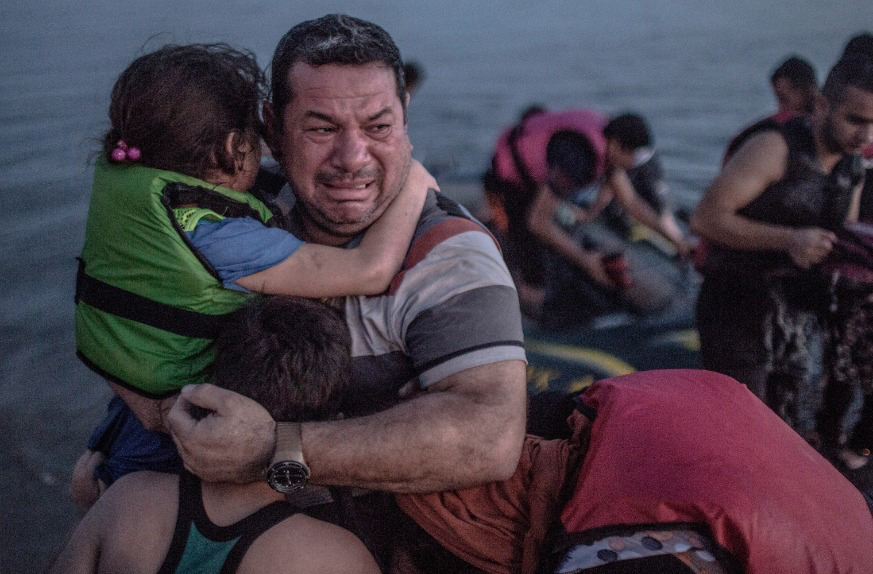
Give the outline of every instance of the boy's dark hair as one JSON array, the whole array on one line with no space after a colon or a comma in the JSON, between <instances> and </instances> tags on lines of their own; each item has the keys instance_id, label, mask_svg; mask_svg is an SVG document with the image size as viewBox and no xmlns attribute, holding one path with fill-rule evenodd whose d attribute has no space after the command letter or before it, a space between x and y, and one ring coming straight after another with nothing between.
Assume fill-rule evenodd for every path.
<instances>
[{"instance_id":1,"label":"boy's dark hair","mask_svg":"<svg viewBox=\"0 0 873 574\"><path fill-rule=\"evenodd\" d=\"M783 78L787 79L792 88L797 89L809 88L816 89L818 84L815 69L808 61L798 56L794 55L789 57L776 68L772 73L770 79L771 84L775 84L778 79Z\"/></svg>"},{"instance_id":2,"label":"boy's dark hair","mask_svg":"<svg viewBox=\"0 0 873 574\"><path fill-rule=\"evenodd\" d=\"M212 378L213 383L251 398L263 405L276 421L312 421L332 418L337 412L339 400L345 389L351 365L351 337L347 326L339 311L319 301L289 296L263 296L255 299L237 312L222 330L216 341Z\"/></svg>"},{"instance_id":3,"label":"boy's dark hair","mask_svg":"<svg viewBox=\"0 0 873 574\"><path fill-rule=\"evenodd\" d=\"M202 179L216 168L231 174L236 173L238 164L246 155L241 151L227 153L226 138L231 133L237 138L235 148L246 142L256 145L260 136L260 106L265 94L265 77L253 54L222 44L193 44L189 45L168 45L138 58L119 76L112 90L109 112L111 127L104 137L103 152L108 160L120 140L141 151L140 163L145 166L177 172Z\"/></svg>"},{"instance_id":4,"label":"boy's dark hair","mask_svg":"<svg viewBox=\"0 0 873 574\"><path fill-rule=\"evenodd\" d=\"M331 64L350 65L350 66L377 63L384 65L394 73L397 95L401 102L405 122L406 118L406 91L402 58L399 50L389 34L376 24L343 14L330 14L320 18L303 22L290 29L280 41L273 56L271 67L271 82L272 102L276 117L281 118L284 108L293 98L293 88L288 81L289 70L299 61L314 67Z\"/></svg>"},{"instance_id":5,"label":"boy's dark hair","mask_svg":"<svg viewBox=\"0 0 873 574\"><path fill-rule=\"evenodd\" d=\"M604 137L608 140L616 140L622 148L628 150L634 150L652 145L652 135L646 122L640 115L632 113L625 113L613 117L606 125L603 130Z\"/></svg>"},{"instance_id":6,"label":"boy's dark hair","mask_svg":"<svg viewBox=\"0 0 873 574\"><path fill-rule=\"evenodd\" d=\"M869 58L873 58L873 35L869 32L863 32L851 37L845 46L842 57L846 57L852 54L858 54L863 55Z\"/></svg>"},{"instance_id":7,"label":"boy's dark hair","mask_svg":"<svg viewBox=\"0 0 873 574\"><path fill-rule=\"evenodd\" d=\"M579 186L588 185L595 178L597 155L590 141L583 134L570 130L561 130L552 135L546 147L546 162L549 167L558 167L562 170Z\"/></svg>"},{"instance_id":8,"label":"boy's dark hair","mask_svg":"<svg viewBox=\"0 0 873 574\"><path fill-rule=\"evenodd\" d=\"M571 178L576 185L581 186L587 185L593 181L596 174L597 154L588 138L578 132L567 130L562 130L554 133L546 147L546 164L550 167L559 167Z\"/></svg>"},{"instance_id":9,"label":"boy's dark hair","mask_svg":"<svg viewBox=\"0 0 873 574\"><path fill-rule=\"evenodd\" d=\"M846 87L852 86L867 92L873 93L873 59L857 53L851 53L850 55L840 59L830 71L821 92L831 104L838 104L842 102L845 96Z\"/></svg>"}]
</instances>

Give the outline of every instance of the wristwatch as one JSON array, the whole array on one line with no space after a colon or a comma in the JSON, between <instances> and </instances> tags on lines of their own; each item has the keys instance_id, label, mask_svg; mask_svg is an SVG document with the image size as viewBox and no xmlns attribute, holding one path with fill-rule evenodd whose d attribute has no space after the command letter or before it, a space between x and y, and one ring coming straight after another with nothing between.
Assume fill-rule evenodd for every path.
<instances>
[{"instance_id":1,"label":"wristwatch","mask_svg":"<svg viewBox=\"0 0 873 574\"><path fill-rule=\"evenodd\" d=\"M301 434L301 427L299 423L291 422L276 422L276 448L272 463L267 472L267 482L275 490L282 493L288 493L302 488L306 483L310 475L310 471L303 458Z\"/></svg>"}]
</instances>

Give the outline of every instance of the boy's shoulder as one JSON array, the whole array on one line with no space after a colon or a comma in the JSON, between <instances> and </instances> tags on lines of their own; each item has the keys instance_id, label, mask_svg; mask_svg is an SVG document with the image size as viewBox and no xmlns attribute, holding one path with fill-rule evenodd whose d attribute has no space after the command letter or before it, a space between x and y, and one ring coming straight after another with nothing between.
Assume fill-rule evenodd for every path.
<instances>
[{"instance_id":1,"label":"boy's shoulder","mask_svg":"<svg viewBox=\"0 0 873 574\"><path fill-rule=\"evenodd\" d=\"M179 479L178 475L160 472L141 471L128 474L118 479L101 497L108 506L110 513L120 512L119 520L131 516L154 517L162 513L173 511L174 516L177 507Z\"/></svg>"},{"instance_id":2,"label":"boy's shoulder","mask_svg":"<svg viewBox=\"0 0 873 574\"><path fill-rule=\"evenodd\" d=\"M237 571L240 574L254 574L262 572L298 572L331 571L339 574L347 573L375 574L379 571L374 559L359 538L346 529L336 525L301 514L295 515L277 524L259 536L246 553ZM289 563L294 565L293 569L288 569Z\"/></svg>"}]
</instances>

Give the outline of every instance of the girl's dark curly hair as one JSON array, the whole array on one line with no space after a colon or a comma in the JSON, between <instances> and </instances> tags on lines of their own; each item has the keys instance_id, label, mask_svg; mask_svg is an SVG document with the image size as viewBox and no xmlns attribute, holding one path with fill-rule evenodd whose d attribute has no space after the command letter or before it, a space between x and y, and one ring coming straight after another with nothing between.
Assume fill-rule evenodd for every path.
<instances>
[{"instance_id":1,"label":"girl's dark curly hair","mask_svg":"<svg viewBox=\"0 0 873 574\"><path fill-rule=\"evenodd\" d=\"M190 45L168 45L138 58L119 76L112 90L109 112L111 127L103 139L103 153L109 161L120 140L141 151L141 165L182 173L202 179L216 169L233 175L245 154L240 148L243 143L256 144L261 132L260 107L266 93L264 74L252 53L236 49L226 44L194 44ZM232 154L226 148L226 139L231 133L234 137Z\"/></svg>"}]
</instances>

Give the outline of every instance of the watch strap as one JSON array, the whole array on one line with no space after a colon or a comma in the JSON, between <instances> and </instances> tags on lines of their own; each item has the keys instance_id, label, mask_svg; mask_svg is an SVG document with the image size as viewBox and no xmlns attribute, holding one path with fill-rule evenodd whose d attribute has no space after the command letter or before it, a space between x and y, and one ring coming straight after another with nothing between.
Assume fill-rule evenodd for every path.
<instances>
[{"instance_id":1,"label":"watch strap","mask_svg":"<svg viewBox=\"0 0 873 574\"><path fill-rule=\"evenodd\" d=\"M294 461L305 465L302 448L302 435L301 424L296 422L276 422L276 442L274 455L272 461L273 464L283 461Z\"/></svg>"}]
</instances>

